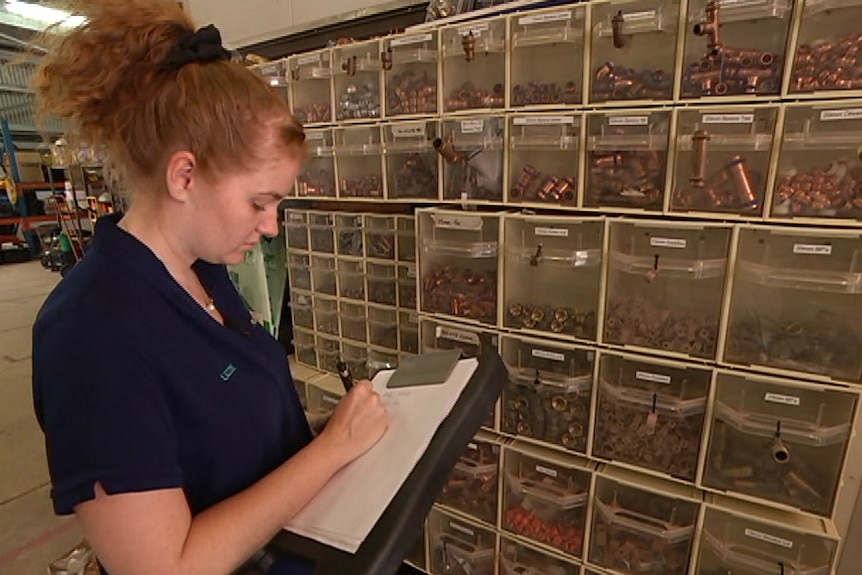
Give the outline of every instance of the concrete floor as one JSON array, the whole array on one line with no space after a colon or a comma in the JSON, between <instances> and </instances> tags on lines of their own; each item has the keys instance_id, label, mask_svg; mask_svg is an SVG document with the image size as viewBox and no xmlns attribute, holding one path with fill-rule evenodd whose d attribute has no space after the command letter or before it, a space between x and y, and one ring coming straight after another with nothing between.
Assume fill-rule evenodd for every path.
<instances>
[{"instance_id":1,"label":"concrete floor","mask_svg":"<svg viewBox=\"0 0 862 575\"><path fill-rule=\"evenodd\" d=\"M42 435L34 416L31 395L31 331L34 318L43 301L60 279L59 274L44 270L38 262L0 265L0 575L46 575L48 564L78 543L82 537L74 519L55 517L49 497L50 486Z\"/></svg>"}]
</instances>

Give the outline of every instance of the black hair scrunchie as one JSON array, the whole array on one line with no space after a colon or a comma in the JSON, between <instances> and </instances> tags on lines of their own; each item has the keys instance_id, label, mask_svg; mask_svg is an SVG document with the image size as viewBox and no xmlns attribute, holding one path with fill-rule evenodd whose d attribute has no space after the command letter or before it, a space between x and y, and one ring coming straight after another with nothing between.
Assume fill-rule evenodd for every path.
<instances>
[{"instance_id":1,"label":"black hair scrunchie","mask_svg":"<svg viewBox=\"0 0 862 575\"><path fill-rule=\"evenodd\" d=\"M204 63L231 59L231 53L223 47L220 32L213 24L199 29L195 32L191 32L181 38L180 42L171 50L162 67L165 70L174 70L194 62Z\"/></svg>"}]
</instances>

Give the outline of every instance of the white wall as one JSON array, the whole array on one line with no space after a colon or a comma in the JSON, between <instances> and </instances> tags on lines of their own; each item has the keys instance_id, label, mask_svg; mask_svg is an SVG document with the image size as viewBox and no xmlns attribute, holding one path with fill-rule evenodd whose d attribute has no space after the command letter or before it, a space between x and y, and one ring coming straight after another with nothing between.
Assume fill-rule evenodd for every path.
<instances>
[{"instance_id":1,"label":"white wall","mask_svg":"<svg viewBox=\"0 0 862 575\"><path fill-rule=\"evenodd\" d=\"M389 0L185 0L196 23L202 26L213 23L221 30L223 40L228 47L235 48L283 36L313 21L365 9L371 9Z\"/></svg>"}]
</instances>

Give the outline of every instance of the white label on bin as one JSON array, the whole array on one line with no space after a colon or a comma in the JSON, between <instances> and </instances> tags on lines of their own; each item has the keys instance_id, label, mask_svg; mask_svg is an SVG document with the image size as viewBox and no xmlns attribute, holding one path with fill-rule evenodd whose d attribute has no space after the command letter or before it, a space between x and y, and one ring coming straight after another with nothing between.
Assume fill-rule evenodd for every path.
<instances>
[{"instance_id":1,"label":"white label on bin","mask_svg":"<svg viewBox=\"0 0 862 575\"><path fill-rule=\"evenodd\" d=\"M708 124L749 124L754 122L754 114L704 114L702 117L702 122Z\"/></svg>"},{"instance_id":2,"label":"white label on bin","mask_svg":"<svg viewBox=\"0 0 862 575\"><path fill-rule=\"evenodd\" d=\"M672 381L671 377L663 375L648 372L638 371L636 373L636 379L655 383L666 384L670 384Z\"/></svg>"},{"instance_id":3,"label":"white label on bin","mask_svg":"<svg viewBox=\"0 0 862 575\"><path fill-rule=\"evenodd\" d=\"M535 230L535 236L552 237L569 237L569 230L564 228L537 227Z\"/></svg>"},{"instance_id":4,"label":"white label on bin","mask_svg":"<svg viewBox=\"0 0 862 575\"><path fill-rule=\"evenodd\" d=\"M772 393L766 393L764 397L765 401L775 403L793 406L801 406L801 399L798 397Z\"/></svg>"},{"instance_id":5,"label":"white label on bin","mask_svg":"<svg viewBox=\"0 0 862 575\"><path fill-rule=\"evenodd\" d=\"M411 267L407 269L407 277L415 279L417 276L417 272L415 267Z\"/></svg>"},{"instance_id":6,"label":"white label on bin","mask_svg":"<svg viewBox=\"0 0 862 575\"><path fill-rule=\"evenodd\" d=\"M328 395L323 395L322 397L322 401L329 404L334 405L338 405L340 401L340 398Z\"/></svg>"},{"instance_id":7,"label":"white label on bin","mask_svg":"<svg viewBox=\"0 0 862 575\"><path fill-rule=\"evenodd\" d=\"M514 125L574 125L575 121L575 116L539 116L537 117L516 117L513 121Z\"/></svg>"},{"instance_id":8,"label":"white label on bin","mask_svg":"<svg viewBox=\"0 0 862 575\"><path fill-rule=\"evenodd\" d=\"M650 240L651 247L658 247L679 249L683 249L687 247L687 241L683 239L663 238L657 237L652 237Z\"/></svg>"},{"instance_id":9,"label":"white label on bin","mask_svg":"<svg viewBox=\"0 0 862 575\"><path fill-rule=\"evenodd\" d=\"M563 11L561 12L554 12L532 16L528 16L519 18L518 23L520 25L527 25L544 23L549 22L563 21L571 18L571 11Z\"/></svg>"},{"instance_id":10,"label":"white label on bin","mask_svg":"<svg viewBox=\"0 0 862 575\"><path fill-rule=\"evenodd\" d=\"M420 122L421 123L416 123L397 125L392 125L392 133L394 137L408 137L425 136L425 124Z\"/></svg>"},{"instance_id":11,"label":"white label on bin","mask_svg":"<svg viewBox=\"0 0 862 575\"><path fill-rule=\"evenodd\" d=\"M847 120L852 119L862 119L862 108L855 109L833 110L826 110L821 112L820 117L821 121Z\"/></svg>"},{"instance_id":12,"label":"white label on bin","mask_svg":"<svg viewBox=\"0 0 862 575\"><path fill-rule=\"evenodd\" d=\"M403 46L427 42L432 40L433 38L432 34L428 33L427 34L413 35L400 38L394 39L390 42L390 46L394 47L399 46Z\"/></svg>"},{"instance_id":13,"label":"white label on bin","mask_svg":"<svg viewBox=\"0 0 862 575\"><path fill-rule=\"evenodd\" d=\"M626 21L632 21L647 20L655 18L656 14L656 10L650 10L648 11L635 12L629 13L625 13L624 17Z\"/></svg>"},{"instance_id":14,"label":"white label on bin","mask_svg":"<svg viewBox=\"0 0 862 575\"><path fill-rule=\"evenodd\" d=\"M481 23L468 26L461 27L458 31L460 36L466 36L472 31L475 37L481 36L482 32L489 30L489 23Z\"/></svg>"},{"instance_id":15,"label":"white label on bin","mask_svg":"<svg viewBox=\"0 0 862 575\"><path fill-rule=\"evenodd\" d=\"M277 65L270 65L260 68L258 71L260 75L265 76L272 76L277 75Z\"/></svg>"},{"instance_id":16,"label":"white label on bin","mask_svg":"<svg viewBox=\"0 0 862 575\"><path fill-rule=\"evenodd\" d=\"M563 354L537 349L532 349L532 356L536 358L546 359L561 362L565 361L565 355Z\"/></svg>"},{"instance_id":17,"label":"white label on bin","mask_svg":"<svg viewBox=\"0 0 862 575\"><path fill-rule=\"evenodd\" d=\"M303 222L305 221L302 214L294 213L289 213L288 218L289 221Z\"/></svg>"},{"instance_id":18,"label":"white label on bin","mask_svg":"<svg viewBox=\"0 0 862 575\"><path fill-rule=\"evenodd\" d=\"M550 477L556 478L558 475L557 471L553 469L540 465L536 465L535 468L537 472L541 473Z\"/></svg>"},{"instance_id":19,"label":"white label on bin","mask_svg":"<svg viewBox=\"0 0 862 575\"><path fill-rule=\"evenodd\" d=\"M297 64L301 66L320 62L320 54L312 54L314 55L309 55L297 58Z\"/></svg>"},{"instance_id":20,"label":"white label on bin","mask_svg":"<svg viewBox=\"0 0 862 575\"><path fill-rule=\"evenodd\" d=\"M484 130L484 120L464 120L460 122L461 128L461 133L466 134L482 133Z\"/></svg>"},{"instance_id":21,"label":"white label on bin","mask_svg":"<svg viewBox=\"0 0 862 575\"><path fill-rule=\"evenodd\" d=\"M720 6L724 7L728 7L752 4L764 4L763 0L720 0Z\"/></svg>"},{"instance_id":22,"label":"white label on bin","mask_svg":"<svg viewBox=\"0 0 862 575\"><path fill-rule=\"evenodd\" d=\"M452 341L461 342L476 345L480 343L478 334L442 327L436 327L436 339L446 339Z\"/></svg>"},{"instance_id":23,"label":"white label on bin","mask_svg":"<svg viewBox=\"0 0 862 575\"><path fill-rule=\"evenodd\" d=\"M472 441L471 443L468 443L467 448L473 451L478 451L478 446L476 443L472 443Z\"/></svg>"},{"instance_id":24,"label":"white label on bin","mask_svg":"<svg viewBox=\"0 0 862 575\"><path fill-rule=\"evenodd\" d=\"M612 126L644 126L649 124L649 116L615 116L608 118L608 124Z\"/></svg>"},{"instance_id":25,"label":"white label on bin","mask_svg":"<svg viewBox=\"0 0 862 575\"><path fill-rule=\"evenodd\" d=\"M788 549L793 549L793 542L788 540L767 534L754 530L746 528L745 531L745 535L751 538L776 545Z\"/></svg>"},{"instance_id":26,"label":"white label on bin","mask_svg":"<svg viewBox=\"0 0 862 575\"><path fill-rule=\"evenodd\" d=\"M477 230L481 230L483 226L482 218L477 216L447 215L434 215L435 227L439 228L454 229Z\"/></svg>"},{"instance_id":27,"label":"white label on bin","mask_svg":"<svg viewBox=\"0 0 862 575\"><path fill-rule=\"evenodd\" d=\"M459 524L453 522L449 522L449 526L453 529L471 536L475 537L475 532L468 528Z\"/></svg>"},{"instance_id":28,"label":"white label on bin","mask_svg":"<svg viewBox=\"0 0 862 575\"><path fill-rule=\"evenodd\" d=\"M832 255L832 245L799 244L795 244L793 250L794 254L813 255Z\"/></svg>"},{"instance_id":29,"label":"white label on bin","mask_svg":"<svg viewBox=\"0 0 862 575\"><path fill-rule=\"evenodd\" d=\"M311 131L306 133L306 139L309 140L324 140L324 132L311 132Z\"/></svg>"}]
</instances>

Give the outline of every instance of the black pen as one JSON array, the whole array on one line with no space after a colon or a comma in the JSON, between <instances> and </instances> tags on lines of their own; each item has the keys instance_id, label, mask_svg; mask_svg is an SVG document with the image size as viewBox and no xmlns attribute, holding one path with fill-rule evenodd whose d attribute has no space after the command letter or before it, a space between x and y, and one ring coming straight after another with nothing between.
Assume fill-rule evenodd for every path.
<instances>
[{"instance_id":1,"label":"black pen","mask_svg":"<svg viewBox=\"0 0 862 575\"><path fill-rule=\"evenodd\" d=\"M354 379L347 365L340 357L336 364L336 368L340 377L345 390L345 392L349 392L352 388L354 384Z\"/></svg>"}]
</instances>

